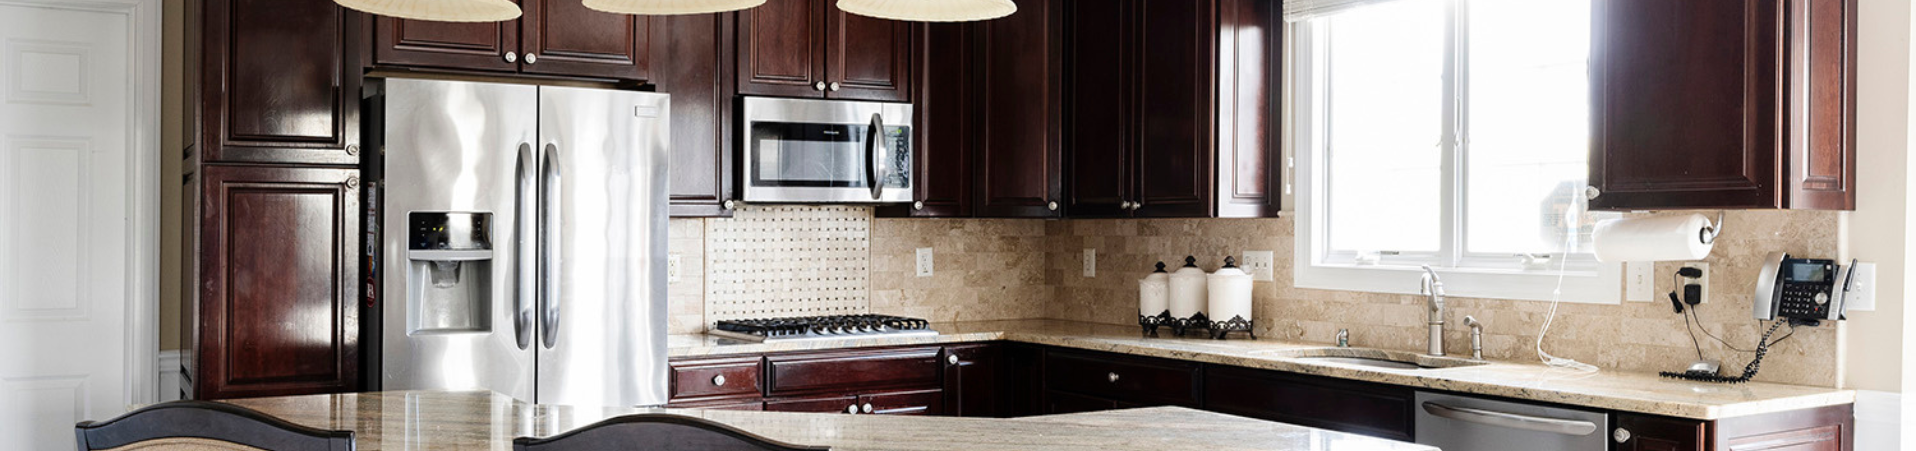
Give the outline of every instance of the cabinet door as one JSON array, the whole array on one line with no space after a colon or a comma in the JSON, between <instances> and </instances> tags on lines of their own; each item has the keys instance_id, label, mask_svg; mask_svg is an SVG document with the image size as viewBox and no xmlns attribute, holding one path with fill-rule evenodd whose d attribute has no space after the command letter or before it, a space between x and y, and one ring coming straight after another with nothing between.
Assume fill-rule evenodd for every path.
<instances>
[{"instance_id":1,"label":"cabinet door","mask_svg":"<svg viewBox=\"0 0 1916 451\"><path fill-rule=\"evenodd\" d=\"M978 134L975 214L986 217L1054 218L1061 216L1062 186L1061 118L1062 114L1062 0L1015 0L1019 11L1007 17L979 23L979 70L983 91L979 93L980 122L974 132Z\"/></svg>"},{"instance_id":2,"label":"cabinet door","mask_svg":"<svg viewBox=\"0 0 1916 451\"><path fill-rule=\"evenodd\" d=\"M1280 154L1280 80L1284 31L1280 2L1261 0L1219 0L1219 42L1217 68L1217 95L1218 141L1216 145L1216 216L1227 218L1274 217L1280 213L1282 161Z\"/></svg>"},{"instance_id":3,"label":"cabinet door","mask_svg":"<svg viewBox=\"0 0 1916 451\"><path fill-rule=\"evenodd\" d=\"M1212 215L1213 172L1217 149L1213 106L1217 95L1214 58L1218 36L1216 0L1137 0L1139 7L1137 83L1138 87L1135 201L1141 203L1133 212L1139 217L1208 217Z\"/></svg>"},{"instance_id":4,"label":"cabinet door","mask_svg":"<svg viewBox=\"0 0 1916 451\"><path fill-rule=\"evenodd\" d=\"M358 161L360 75L356 57L359 14L325 1L241 0L208 0L204 5L200 73L201 139L204 161L357 165Z\"/></svg>"},{"instance_id":5,"label":"cabinet door","mask_svg":"<svg viewBox=\"0 0 1916 451\"><path fill-rule=\"evenodd\" d=\"M792 97L824 97L826 84L825 63L826 55L824 8L825 0L768 0L764 5L738 12L737 33L737 90L739 94Z\"/></svg>"},{"instance_id":6,"label":"cabinet door","mask_svg":"<svg viewBox=\"0 0 1916 451\"><path fill-rule=\"evenodd\" d=\"M360 199L356 169L335 169L205 166L202 171L199 249L199 317L197 397L209 399L349 392L359 388L359 294Z\"/></svg>"},{"instance_id":7,"label":"cabinet door","mask_svg":"<svg viewBox=\"0 0 1916 451\"><path fill-rule=\"evenodd\" d=\"M1112 410L1119 408L1119 403L1113 400L1058 391L1050 391L1045 393L1045 405L1044 414L1051 415Z\"/></svg>"},{"instance_id":8,"label":"cabinet door","mask_svg":"<svg viewBox=\"0 0 1916 451\"><path fill-rule=\"evenodd\" d=\"M1205 370L1205 406L1208 410L1306 426L1408 441L1414 434L1413 392L1405 387L1295 375L1271 371L1214 365Z\"/></svg>"},{"instance_id":9,"label":"cabinet door","mask_svg":"<svg viewBox=\"0 0 1916 451\"><path fill-rule=\"evenodd\" d=\"M945 414L964 417L1003 417L1006 392L1001 387L1004 377L1003 355L1001 346L991 344L947 346L944 378Z\"/></svg>"},{"instance_id":10,"label":"cabinet door","mask_svg":"<svg viewBox=\"0 0 1916 451\"><path fill-rule=\"evenodd\" d=\"M1620 413L1615 415L1615 428L1628 432L1628 439L1620 442L1613 441L1613 451L1703 451L1708 449L1708 424L1702 421Z\"/></svg>"},{"instance_id":11,"label":"cabinet door","mask_svg":"<svg viewBox=\"0 0 1916 451\"><path fill-rule=\"evenodd\" d=\"M650 34L648 30L648 16L609 13L589 9L578 0L523 0L523 15L521 23L522 72L548 75L640 80L649 79Z\"/></svg>"},{"instance_id":12,"label":"cabinet door","mask_svg":"<svg viewBox=\"0 0 1916 451\"><path fill-rule=\"evenodd\" d=\"M778 412L830 413L845 413L850 414L857 411L859 406L859 401L858 397L850 395L830 396L772 400L764 403L763 410Z\"/></svg>"},{"instance_id":13,"label":"cabinet door","mask_svg":"<svg viewBox=\"0 0 1916 451\"><path fill-rule=\"evenodd\" d=\"M410 20L377 15L373 61L377 65L420 67L490 72L515 72L519 69L520 43L520 21L466 23Z\"/></svg>"},{"instance_id":14,"label":"cabinet door","mask_svg":"<svg viewBox=\"0 0 1916 451\"><path fill-rule=\"evenodd\" d=\"M1848 210L1856 208L1856 158L1857 0L1798 0L1786 2L1788 59L1789 97L1785 102L1791 126L1784 131L1788 139L1789 170L1783 177L1789 184L1788 207L1798 209Z\"/></svg>"},{"instance_id":15,"label":"cabinet door","mask_svg":"<svg viewBox=\"0 0 1916 451\"><path fill-rule=\"evenodd\" d=\"M914 25L910 22L875 18L847 13L827 4L829 11L827 65L828 96L834 98L899 102L910 102L912 75L913 33Z\"/></svg>"},{"instance_id":16,"label":"cabinet door","mask_svg":"<svg viewBox=\"0 0 1916 451\"><path fill-rule=\"evenodd\" d=\"M1046 410L1046 398L1044 388L1044 348L1036 345L1010 343L1004 345L1003 354L1005 365L1004 376L1001 383L1001 388L1004 392L1001 416L1009 418L1043 414Z\"/></svg>"},{"instance_id":17,"label":"cabinet door","mask_svg":"<svg viewBox=\"0 0 1916 451\"><path fill-rule=\"evenodd\" d=\"M945 415L944 400L946 395L939 389L914 391L870 394L859 396L860 414L894 415Z\"/></svg>"},{"instance_id":18,"label":"cabinet door","mask_svg":"<svg viewBox=\"0 0 1916 451\"><path fill-rule=\"evenodd\" d=\"M914 204L881 206L874 211L881 217L966 217L971 215L974 104L973 96L979 91L973 83L972 45L975 27L965 23L933 23L924 25L919 33L916 83L912 89L916 127L913 145L914 161Z\"/></svg>"},{"instance_id":19,"label":"cabinet door","mask_svg":"<svg viewBox=\"0 0 1916 451\"><path fill-rule=\"evenodd\" d=\"M1595 1L1592 66L1594 144L1590 161L1590 184L1601 191L1590 206L1602 209L1701 208L1734 207L1781 208L1778 171L1781 149L1776 98L1779 92L1778 0L1693 1L1640 0Z\"/></svg>"},{"instance_id":20,"label":"cabinet door","mask_svg":"<svg viewBox=\"0 0 1916 451\"><path fill-rule=\"evenodd\" d=\"M725 27L731 16L719 14L653 16L651 29L653 53L661 62L653 71L653 81L658 91L672 96L671 138L673 142L671 159L670 214L674 217L730 217L731 210L724 208L724 202L733 198L733 153L729 152L733 82L726 74L728 33Z\"/></svg>"},{"instance_id":21,"label":"cabinet door","mask_svg":"<svg viewBox=\"0 0 1916 451\"><path fill-rule=\"evenodd\" d=\"M1069 106L1066 140L1069 188L1066 206L1072 217L1121 217L1130 215L1129 202L1135 199L1131 192L1135 129L1131 101L1136 93L1133 83L1134 58L1137 41L1133 40L1138 2L1130 0L1072 2L1069 7L1072 30L1067 101Z\"/></svg>"}]
</instances>

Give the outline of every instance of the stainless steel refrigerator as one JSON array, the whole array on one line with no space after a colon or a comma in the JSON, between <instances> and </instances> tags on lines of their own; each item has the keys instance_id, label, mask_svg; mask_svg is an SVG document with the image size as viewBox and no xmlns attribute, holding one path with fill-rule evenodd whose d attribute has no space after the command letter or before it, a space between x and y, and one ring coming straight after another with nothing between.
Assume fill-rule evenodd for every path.
<instances>
[{"instance_id":1,"label":"stainless steel refrigerator","mask_svg":"<svg viewBox=\"0 0 1916 451\"><path fill-rule=\"evenodd\" d=\"M526 401L550 404L625 406L662 405L666 395L665 329L669 97L663 94L579 88L387 78L368 91L368 134L381 153L380 224L378 322L380 390L489 389Z\"/></svg>"}]
</instances>

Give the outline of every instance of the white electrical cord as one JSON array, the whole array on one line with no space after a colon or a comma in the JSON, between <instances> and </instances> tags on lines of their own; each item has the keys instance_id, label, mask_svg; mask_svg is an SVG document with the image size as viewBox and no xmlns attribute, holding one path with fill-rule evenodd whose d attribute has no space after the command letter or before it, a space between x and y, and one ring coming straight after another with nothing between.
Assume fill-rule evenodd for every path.
<instances>
[{"instance_id":1,"label":"white electrical cord","mask_svg":"<svg viewBox=\"0 0 1916 451\"><path fill-rule=\"evenodd\" d=\"M1578 235L1579 213L1586 205L1580 199L1572 204L1565 214L1565 244L1559 256L1560 261L1557 284L1552 293L1552 304L1536 340L1535 347L1538 356L1543 363L1551 367L1573 370L1588 373L1598 372L1598 367L1571 359L1554 356L1544 350L1544 341L1553 322L1562 299L1562 289L1568 260L1567 256L1575 247Z\"/></svg>"}]
</instances>

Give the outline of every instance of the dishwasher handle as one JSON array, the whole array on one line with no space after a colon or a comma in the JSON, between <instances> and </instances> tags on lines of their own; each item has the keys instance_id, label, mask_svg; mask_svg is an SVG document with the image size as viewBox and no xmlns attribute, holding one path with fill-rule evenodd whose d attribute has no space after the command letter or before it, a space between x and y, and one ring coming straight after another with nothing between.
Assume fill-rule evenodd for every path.
<instances>
[{"instance_id":1,"label":"dishwasher handle","mask_svg":"<svg viewBox=\"0 0 1916 451\"><path fill-rule=\"evenodd\" d=\"M1592 422L1541 417L1471 408L1449 406L1433 402L1425 402L1421 405L1427 413L1441 418L1500 427L1552 433L1575 436L1586 436L1595 432L1599 427Z\"/></svg>"}]
</instances>

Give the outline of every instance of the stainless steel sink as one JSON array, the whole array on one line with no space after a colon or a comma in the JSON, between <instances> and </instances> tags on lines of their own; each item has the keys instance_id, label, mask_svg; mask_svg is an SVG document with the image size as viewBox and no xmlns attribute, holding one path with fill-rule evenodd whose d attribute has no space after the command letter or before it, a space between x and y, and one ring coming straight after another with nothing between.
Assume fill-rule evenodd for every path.
<instances>
[{"instance_id":1,"label":"stainless steel sink","mask_svg":"<svg viewBox=\"0 0 1916 451\"><path fill-rule=\"evenodd\" d=\"M1316 363L1324 363L1382 369L1407 370L1426 370L1467 367L1483 365L1488 362L1467 359L1424 355L1411 352L1363 348L1311 348L1303 349L1270 351L1262 353L1269 356L1295 359Z\"/></svg>"}]
</instances>

